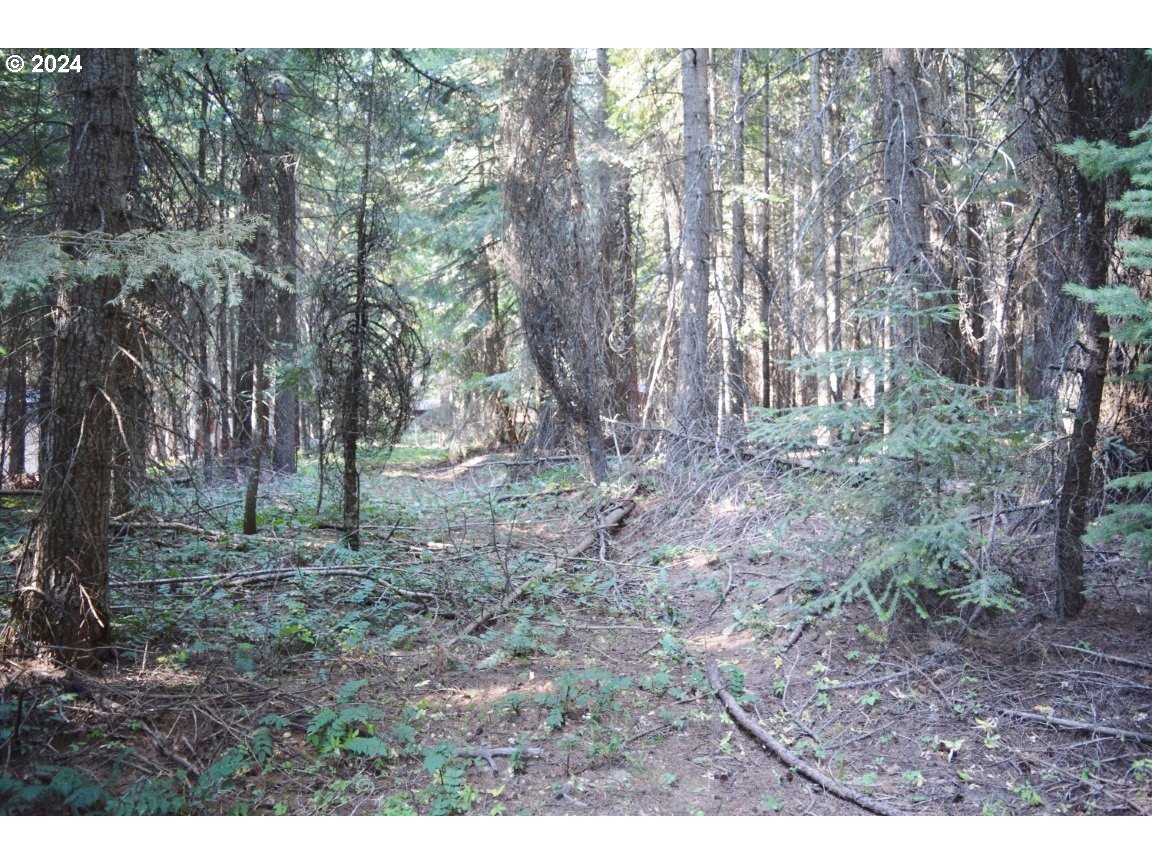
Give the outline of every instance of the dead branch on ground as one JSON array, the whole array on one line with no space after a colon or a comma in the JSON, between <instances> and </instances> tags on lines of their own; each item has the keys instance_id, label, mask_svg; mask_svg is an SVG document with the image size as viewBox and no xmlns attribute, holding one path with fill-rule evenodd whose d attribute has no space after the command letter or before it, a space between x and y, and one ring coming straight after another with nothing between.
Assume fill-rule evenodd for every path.
<instances>
[{"instance_id":1,"label":"dead branch on ground","mask_svg":"<svg viewBox=\"0 0 1152 864\"><path fill-rule=\"evenodd\" d=\"M893 816L907 815L901 811L850 788L829 777L794 754L754 720L739 704L734 696L722 686L717 664L711 664L708 669L709 683L737 725L758 741L788 767L812 781L833 795L878 815Z\"/></svg>"},{"instance_id":2,"label":"dead branch on ground","mask_svg":"<svg viewBox=\"0 0 1152 864\"><path fill-rule=\"evenodd\" d=\"M618 527L634 508L634 501L628 499L606 514L602 522L576 546L564 552L560 559L540 575L528 580L497 604L487 607L469 624L447 643L452 645L461 638L471 635L525 596L533 586L548 578L563 566L564 559L580 557L591 548L598 543L603 532L611 531Z\"/></svg>"},{"instance_id":3,"label":"dead branch on ground","mask_svg":"<svg viewBox=\"0 0 1152 864\"><path fill-rule=\"evenodd\" d=\"M1058 718L1051 716L1000 708L999 713L1009 716L1041 723L1061 728L1079 731L1083 731L1135 740L1152 745L1152 735L1108 726Z\"/></svg>"}]
</instances>

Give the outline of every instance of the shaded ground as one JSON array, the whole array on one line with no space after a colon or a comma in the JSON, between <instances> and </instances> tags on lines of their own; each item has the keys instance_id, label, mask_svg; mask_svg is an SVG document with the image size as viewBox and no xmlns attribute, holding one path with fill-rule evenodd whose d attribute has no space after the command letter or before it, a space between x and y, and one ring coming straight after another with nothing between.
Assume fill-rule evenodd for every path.
<instances>
[{"instance_id":1,"label":"shaded ground","mask_svg":"<svg viewBox=\"0 0 1152 864\"><path fill-rule=\"evenodd\" d=\"M795 525L784 542L764 539L788 507L763 465L688 477L645 465L608 490L588 490L568 463L481 456L456 465L378 467L365 476L365 549L355 555L340 547L338 532L314 527L315 479L281 480L270 490L257 539L242 539L211 519L231 514L228 488L203 492L163 528L138 529L117 541L114 564L120 625L118 658L93 677L10 662L0 672L0 806L8 812L703 814L848 814L864 812L786 766L733 724L704 678L712 664L752 718L794 756L857 793L907 813L1152 813L1152 584L1147 573L1101 557L1088 611L1071 624L1043 617L1043 537L1015 544L1008 564L1031 603L1028 611L933 627L913 621L883 627L859 610L808 622L800 613L807 586L795 550L820 537L819 524ZM613 507L629 500L635 507L618 533L603 532L579 560L564 559ZM469 638L460 630L531 579L529 590ZM2 513L14 535L19 511Z\"/></svg>"}]
</instances>

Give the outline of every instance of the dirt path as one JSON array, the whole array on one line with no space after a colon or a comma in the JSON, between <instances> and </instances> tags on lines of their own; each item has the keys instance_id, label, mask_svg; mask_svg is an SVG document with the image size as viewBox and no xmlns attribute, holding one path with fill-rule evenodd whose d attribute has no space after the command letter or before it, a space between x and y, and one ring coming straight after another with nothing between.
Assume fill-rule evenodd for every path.
<instances>
[{"instance_id":1,"label":"dirt path","mask_svg":"<svg viewBox=\"0 0 1152 864\"><path fill-rule=\"evenodd\" d=\"M786 541L767 539L781 515L767 479L742 477L697 482L650 470L605 490L588 489L565 463L551 464L513 484L496 456L457 465L382 470L365 477L365 551L353 556L302 517L310 492L305 478L275 486L260 540L219 545L171 532L134 540L118 552L123 601L142 611L124 618L125 648L100 677L80 678L26 666L4 672L6 723L23 737L4 741L6 795L34 797L33 812L79 811L87 782L91 808L125 812L619 814L859 814L870 810L939 813L1152 813L1151 609L1132 600L1148 587L1138 580L1102 591L1074 626L1023 613L949 627L881 625L861 610L810 620L803 614L811 583L797 570L795 550L819 537L818 526L794 526ZM712 666L744 719L777 747L775 755L733 720L706 678ZM172 562L165 583L129 581L132 560ZM632 508L618 529L590 534L626 501ZM469 624L502 607L502 611L464 637ZM577 561L562 554L585 545Z\"/></svg>"}]
</instances>

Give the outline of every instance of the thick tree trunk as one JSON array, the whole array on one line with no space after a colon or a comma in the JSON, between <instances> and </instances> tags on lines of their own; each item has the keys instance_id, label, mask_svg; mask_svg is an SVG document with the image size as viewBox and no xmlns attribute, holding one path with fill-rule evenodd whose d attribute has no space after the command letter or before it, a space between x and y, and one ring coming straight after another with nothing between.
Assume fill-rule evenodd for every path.
<instances>
[{"instance_id":1,"label":"thick tree trunk","mask_svg":"<svg viewBox=\"0 0 1152 864\"><path fill-rule=\"evenodd\" d=\"M599 483L607 477L607 456L601 422L605 383L609 380L607 316L601 306L602 269L577 169L573 112L573 69L569 50L512 51L505 69L506 99L501 121L501 138L507 161L502 192L508 218L506 249L510 275L517 288L526 341L535 365L564 419L577 430L579 450L592 481Z\"/></svg>"},{"instance_id":2,"label":"thick tree trunk","mask_svg":"<svg viewBox=\"0 0 1152 864\"><path fill-rule=\"evenodd\" d=\"M269 310L271 293L267 278L262 272L270 269L273 263L272 238L267 221L274 221L277 209L269 159L271 129L263 76L257 66L245 62L243 69L245 89L243 110L245 149L240 182L246 213L266 218L257 228L246 249L257 271L242 280L237 339L235 396L237 417L236 441L243 448L248 471L242 529L246 535L257 532L256 506L265 453L269 440L269 389L266 378L270 349L269 331L273 320Z\"/></svg>"},{"instance_id":3,"label":"thick tree trunk","mask_svg":"<svg viewBox=\"0 0 1152 864\"><path fill-rule=\"evenodd\" d=\"M61 285L54 312L53 410L47 420L42 505L32 527L18 571L15 600L5 640L7 648L44 654L65 662L80 663L91 659L91 651L106 640L110 623L108 596L108 526L113 448L110 394L116 393L113 370L116 307L112 301L120 294L120 280L111 274L89 279L77 279ZM91 49L83 51L84 65L75 82L65 210L61 226L68 231L116 236L129 228L130 187L136 161L134 125L135 51L130 49ZM69 250L75 257L84 255L79 243Z\"/></svg>"},{"instance_id":4,"label":"thick tree trunk","mask_svg":"<svg viewBox=\"0 0 1152 864\"><path fill-rule=\"evenodd\" d=\"M683 112L683 149L685 161L682 246L684 259L680 343L675 412L675 421L682 431L697 434L705 430L713 414L708 376L709 262L710 249L709 204L711 189L708 143L707 48L681 49Z\"/></svg>"}]
</instances>

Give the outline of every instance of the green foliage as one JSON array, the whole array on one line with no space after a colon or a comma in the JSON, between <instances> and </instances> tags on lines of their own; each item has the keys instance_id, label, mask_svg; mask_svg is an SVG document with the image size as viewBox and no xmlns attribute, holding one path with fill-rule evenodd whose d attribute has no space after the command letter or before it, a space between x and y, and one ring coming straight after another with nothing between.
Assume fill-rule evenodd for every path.
<instances>
[{"instance_id":1,"label":"green foliage","mask_svg":"<svg viewBox=\"0 0 1152 864\"><path fill-rule=\"evenodd\" d=\"M346 681L337 693L336 706L321 709L313 716L306 729L307 739L322 755L335 755L346 753L373 758L389 758L395 753L389 744L376 736L376 727L370 721L376 712L369 706L354 699L367 682L363 679Z\"/></svg>"},{"instance_id":2,"label":"green foliage","mask_svg":"<svg viewBox=\"0 0 1152 864\"><path fill-rule=\"evenodd\" d=\"M575 672L565 672L556 678L553 690L538 694L534 700L546 710L545 722L551 729L561 729L577 714L583 714L593 723L599 723L606 713L620 707L616 697L619 692L632 686L631 679L619 676L607 670L594 668Z\"/></svg>"},{"instance_id":3,"label":"green foliage","mask_svg":"<svg viewBox=\"0 0 1152 864\"><path fill-rule=\"evenodd\" d=\"M14 815L34 813L47 813L79 815L98 812L105 799L105 790L74 769L65 767L54 771L46 783L25 783L8 775L0 776L0 815Z\"/></svg>"},{"instance_id":4,"label":"green foliage","mask_svg":"<svg viewBox=\"0 0 1152 864\"><path fill-rule=\"evenodd\" d=\"M825 406L762 412L751 434L793 467L785 479L794 493L799 514L821 520L821 538L809 547L814 569L833 574L848 560L856 564L842 579L828 578L808 608L839 608L846 602L864 598L880 620L889 621L903 606L928 619L930 597L945 598L957 606L1008 609L1018 602L1011 580L990 561L986 523L979 517L1018 500L1032 434L1027 433L1032 417L1004 394L958 384L920 364L876 352L830 354L828 362L873 383L875 396Z\"/></svg>"},{"instance_id":5,"label":"green foliage","mask_svg":"<svg viewBox=\"0 0 1152 864\"><path fill-rule=\"evenodd\" d=\"M433 777L433 783L427 791L432 815L440 816L468 814L479 796L476 791L465 782L466 765L455 755L454 749L446 745L438 745L434 747L425 748L423 762L424 769Z\"/></svg>"},{"instance_id":6,"label":"green foliage","mask_svg":"<svg viewBox=\"0 0 1152 864\"><path fill-rule=\"evenodd\" d=\"M1019 797L1022 802L1030 807L1036 807L1043 806L1045 802L1042 796L1034 790L1029 782L1023 782L1016 785L1013 790Z\"/></svg>"},{"instance_id":7,"label":"green foliage","mask_svg":"<svg viewBox=\"0 0 1152 864\"><path fill-rule=\"evenodd\" d=\"M54 281L91 280L104 275L114 275L121 279L123 294L138 291L148 284L164 280L187 287L218 287L234 276L253 272L252 261L239 249L257 227L253 220L238 220L200 231L169 230L157 231L134 230L113 238L97 233L85 235L63 232L46 237L33 237L8 249L0 258L0 304L20 294L37 294ZM74 258L63 251L64 244L80 250L83 254ZM275 274L265 274L272 280Z\"/></svg>"},{"instance_id":8,"label":"green foliage","mask_svg":"<svg viewBox=\"0 0 1152 864\"><path fill-rule=\"evenodd\" d=\"M1128 174L1134 186L1111 205L1146 230L1152 217L1152 123L1131 134L1135 143L1127 147L1119 147L1108 142L1090 143L1079 140L1063 148L1063 152L1076 161L1081 171L1089 178L1098 179L1121 173ZM1152 384L1152 364L1149 360L1149 349L1152 345L1152 302L1137 289L1128 285L1094 286L1068 285L1067 292L1109 318L1112 338L1136 349L1133 353L1140 361L1129 377L1146 385ZM1110 480L1106 488L1122 499L1109 504L1105 513L1092 523L1084 539L1091 543L1103 543L1120 538L1127 552L1146 560L1152 560L1152 505L1149 501L1152 490L1152 472L1146 471ZM1125 266L1133 270L1152 270L1152 238L1145 236L1121 242Z\"/></svg>"}]
</instances>

